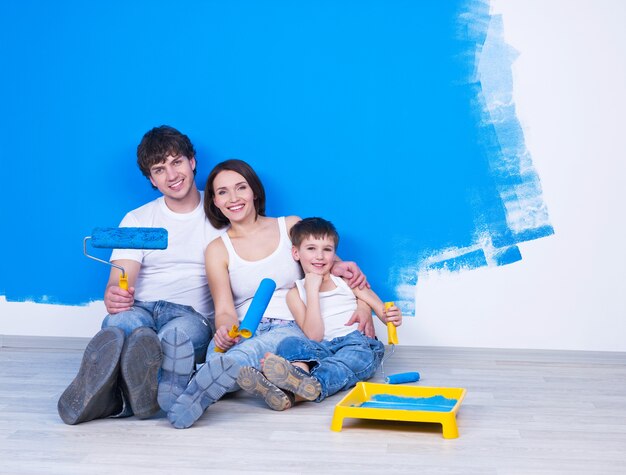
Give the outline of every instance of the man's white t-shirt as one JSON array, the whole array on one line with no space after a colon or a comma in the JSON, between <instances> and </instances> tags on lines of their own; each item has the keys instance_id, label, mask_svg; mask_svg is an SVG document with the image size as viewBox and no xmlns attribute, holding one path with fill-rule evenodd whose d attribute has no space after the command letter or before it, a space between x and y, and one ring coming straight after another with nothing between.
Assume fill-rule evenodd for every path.
<instances>
[{"instance_id":1,"label":"man's white t-shirt","mask_svg":"<svg viewBox=\"0 0 626 475\"><path fill-rule=\"evenodd\" d=\"M168 208L163 196L127 213L119 227L152 227L165 228L168 232L168 247L162 250L114 249L111 255L111 261L127 259L142 263L135 285L135 299L139 301L157 301L161 300L192 307L204 316L212 318L214 314L214 306L206 278L204 252L207 245L227 229L217 230L211 225L205 215L203 207L203 192L199 204L191 213L175 213Z\"/></svg>"}]
</instances>

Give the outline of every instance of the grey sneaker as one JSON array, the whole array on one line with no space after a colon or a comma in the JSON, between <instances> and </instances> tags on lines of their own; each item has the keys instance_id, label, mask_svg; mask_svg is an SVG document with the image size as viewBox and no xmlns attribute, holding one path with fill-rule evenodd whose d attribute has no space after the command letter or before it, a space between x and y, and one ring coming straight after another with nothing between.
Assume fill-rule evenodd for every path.
<instances>
[{"instance_id":1,"label":"grey sneaker","mask_svg":"<svg viewBox=\"0 0 626 475\"><path fill-rule=\"evenodd\" d=\"M178 398L185 390L191 378L195 365L195 353L192 341L186 333L178 329L174 329L166 331L161 340L161 347L163 355L163 360L161 370L161 374L158 386L158 394L157 398L159 406L166 412L170 410L172 406Z\"/></svg>"},{"instance_id":2,"label":"grey sneaker","mask_svg":"<svg viewBox=\"0 0 626 475\"><path fill-rule=\"evenodd\" d=\"M209 406L218 400L229 390L235 386L240 367L229 355L218 355L210 358L196 373L185 390L172 406L168 414L168 419L175 428L187 428L192 426L202 415Z\"/></svg>"},{"instance_id":3,"label":"grey sneaker","mask_svg":"<svg viewBox=\"0 0 626 475\"><path fill-rule=\"evenodd\" d=\"M242 389L251 394L263 398L270 408L277 411L282 411L291 408L294 403L294 396L282 390L271 382L259 371L252 367L243 367L239 373L237 382Z\"/></svg>"},{"instance_id":4,"label":"grey sneaker","mask_svg":"<svg viewBox=\"0 0 626 475\"><path fill-rule=\"evenodd\" d=\"M122 396L117 383L120 365L120 357L124 343L124 331L115 327L107 327L96 334L91 340L86 347L78 374L61 396L57 406L59 414L64 423L72 425L117 414L122 410Z\"/></svg>"},{"instance_id":5,"label":"grey sneaker","mask_svg":"<svg viewBox=\"0 0 626 475\"><path fill-rule=\"evenodd\" d=\"M285 359L277 355L271 353L267 353L263 361L263 373L268 380L280 388L291 392L309 401L313 401L318 398L321 392L321 385L319 381L303 370L293 365Z\"/></svg>"},{"instance_id":6,"label":"grey sneaker","mask_svg":"<svg viewBox=\"0 0 626 475\"><path fill-rule=\"evenodd\" d=\"M122 352L121 359L122 388L135 416L141 419L148 418L159 411L157 399L158 372L161 366L162 357L160 343L155 331L147 327L141 327L134 330L127 339Z\"/></svg>"}]
</instances>

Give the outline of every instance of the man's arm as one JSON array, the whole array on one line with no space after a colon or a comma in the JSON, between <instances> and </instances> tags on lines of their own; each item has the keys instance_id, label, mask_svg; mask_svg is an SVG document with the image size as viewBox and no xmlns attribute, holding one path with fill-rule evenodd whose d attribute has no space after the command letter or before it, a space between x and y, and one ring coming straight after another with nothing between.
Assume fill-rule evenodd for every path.
<instances>
[{"instance_id":1,"label":"man's arm","mask_svg":"<svg viewBox=\"0 0 626 475\"><path fill-rule=\"evenodd\" d=\"M121 275L121 271L113 266L111 269L109 280L105 289L104 300L105 306L109 314L115 314L132 309L134 302L134 294L135 290L134 286L142 264L134 260L124 259L112 261L112 262L124 268L128 281L128 291L119 287L119 279Z\"/></svg>"},{"instance_id":2,"label":"man's arm","mask_svg":"<svg viewBox=\"0 0 626 475\"><path fill-rule=\"evenodd\" d=\"M338 256L331 270L332 274L345 280L351 288L369 288L370 286L365 275L354 261L342 261Z\"/></svg>"}]
</instances>

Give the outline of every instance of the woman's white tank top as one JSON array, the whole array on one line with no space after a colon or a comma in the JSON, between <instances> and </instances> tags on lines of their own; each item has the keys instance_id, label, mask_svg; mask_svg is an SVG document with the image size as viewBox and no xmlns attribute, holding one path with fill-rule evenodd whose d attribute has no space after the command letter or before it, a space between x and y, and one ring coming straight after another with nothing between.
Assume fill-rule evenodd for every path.
<instances>
[{"instance_id":1,"label":"woman's white tank top","mask_svg":"<svg viewBox=\"0 0 626 475\"><path fill-rule=\"evenodd\" d=\"M240 321L244 318L253 297L262 279L269 278L276 282L276 289L265 313L263 318L272 318L286 320L293 320L293 316L289 310L286 301L286 293L295 286L294 282L303 276L300 265L293 259L291 251L292 244L288 235L284 216L277 218L280 237L278 246L275 251L265 258L255 261L249 261L242 258L237 254L227 233L220 236L226 247L229 258L228 270L235 307Z\"/></svg>"}]
</instances>

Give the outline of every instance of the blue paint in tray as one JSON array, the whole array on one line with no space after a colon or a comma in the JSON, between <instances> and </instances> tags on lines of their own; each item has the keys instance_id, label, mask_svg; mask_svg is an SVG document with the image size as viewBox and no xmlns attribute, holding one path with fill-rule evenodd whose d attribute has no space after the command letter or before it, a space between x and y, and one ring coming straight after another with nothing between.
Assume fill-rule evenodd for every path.
<instances>
[{"instance_id":1,"label":"blue paint in tray","mask_svg":"<svg viewBox=\"0 0 626 475\"><path fill-rule=\"evenodd\" d=\"M457 403L457 399L450 399L440 395L428 397L409 397L384 394L375 394L370 399L357 407L365 408L403 410L440 412L450 412Z\"/></svg>"}]
</instances>

